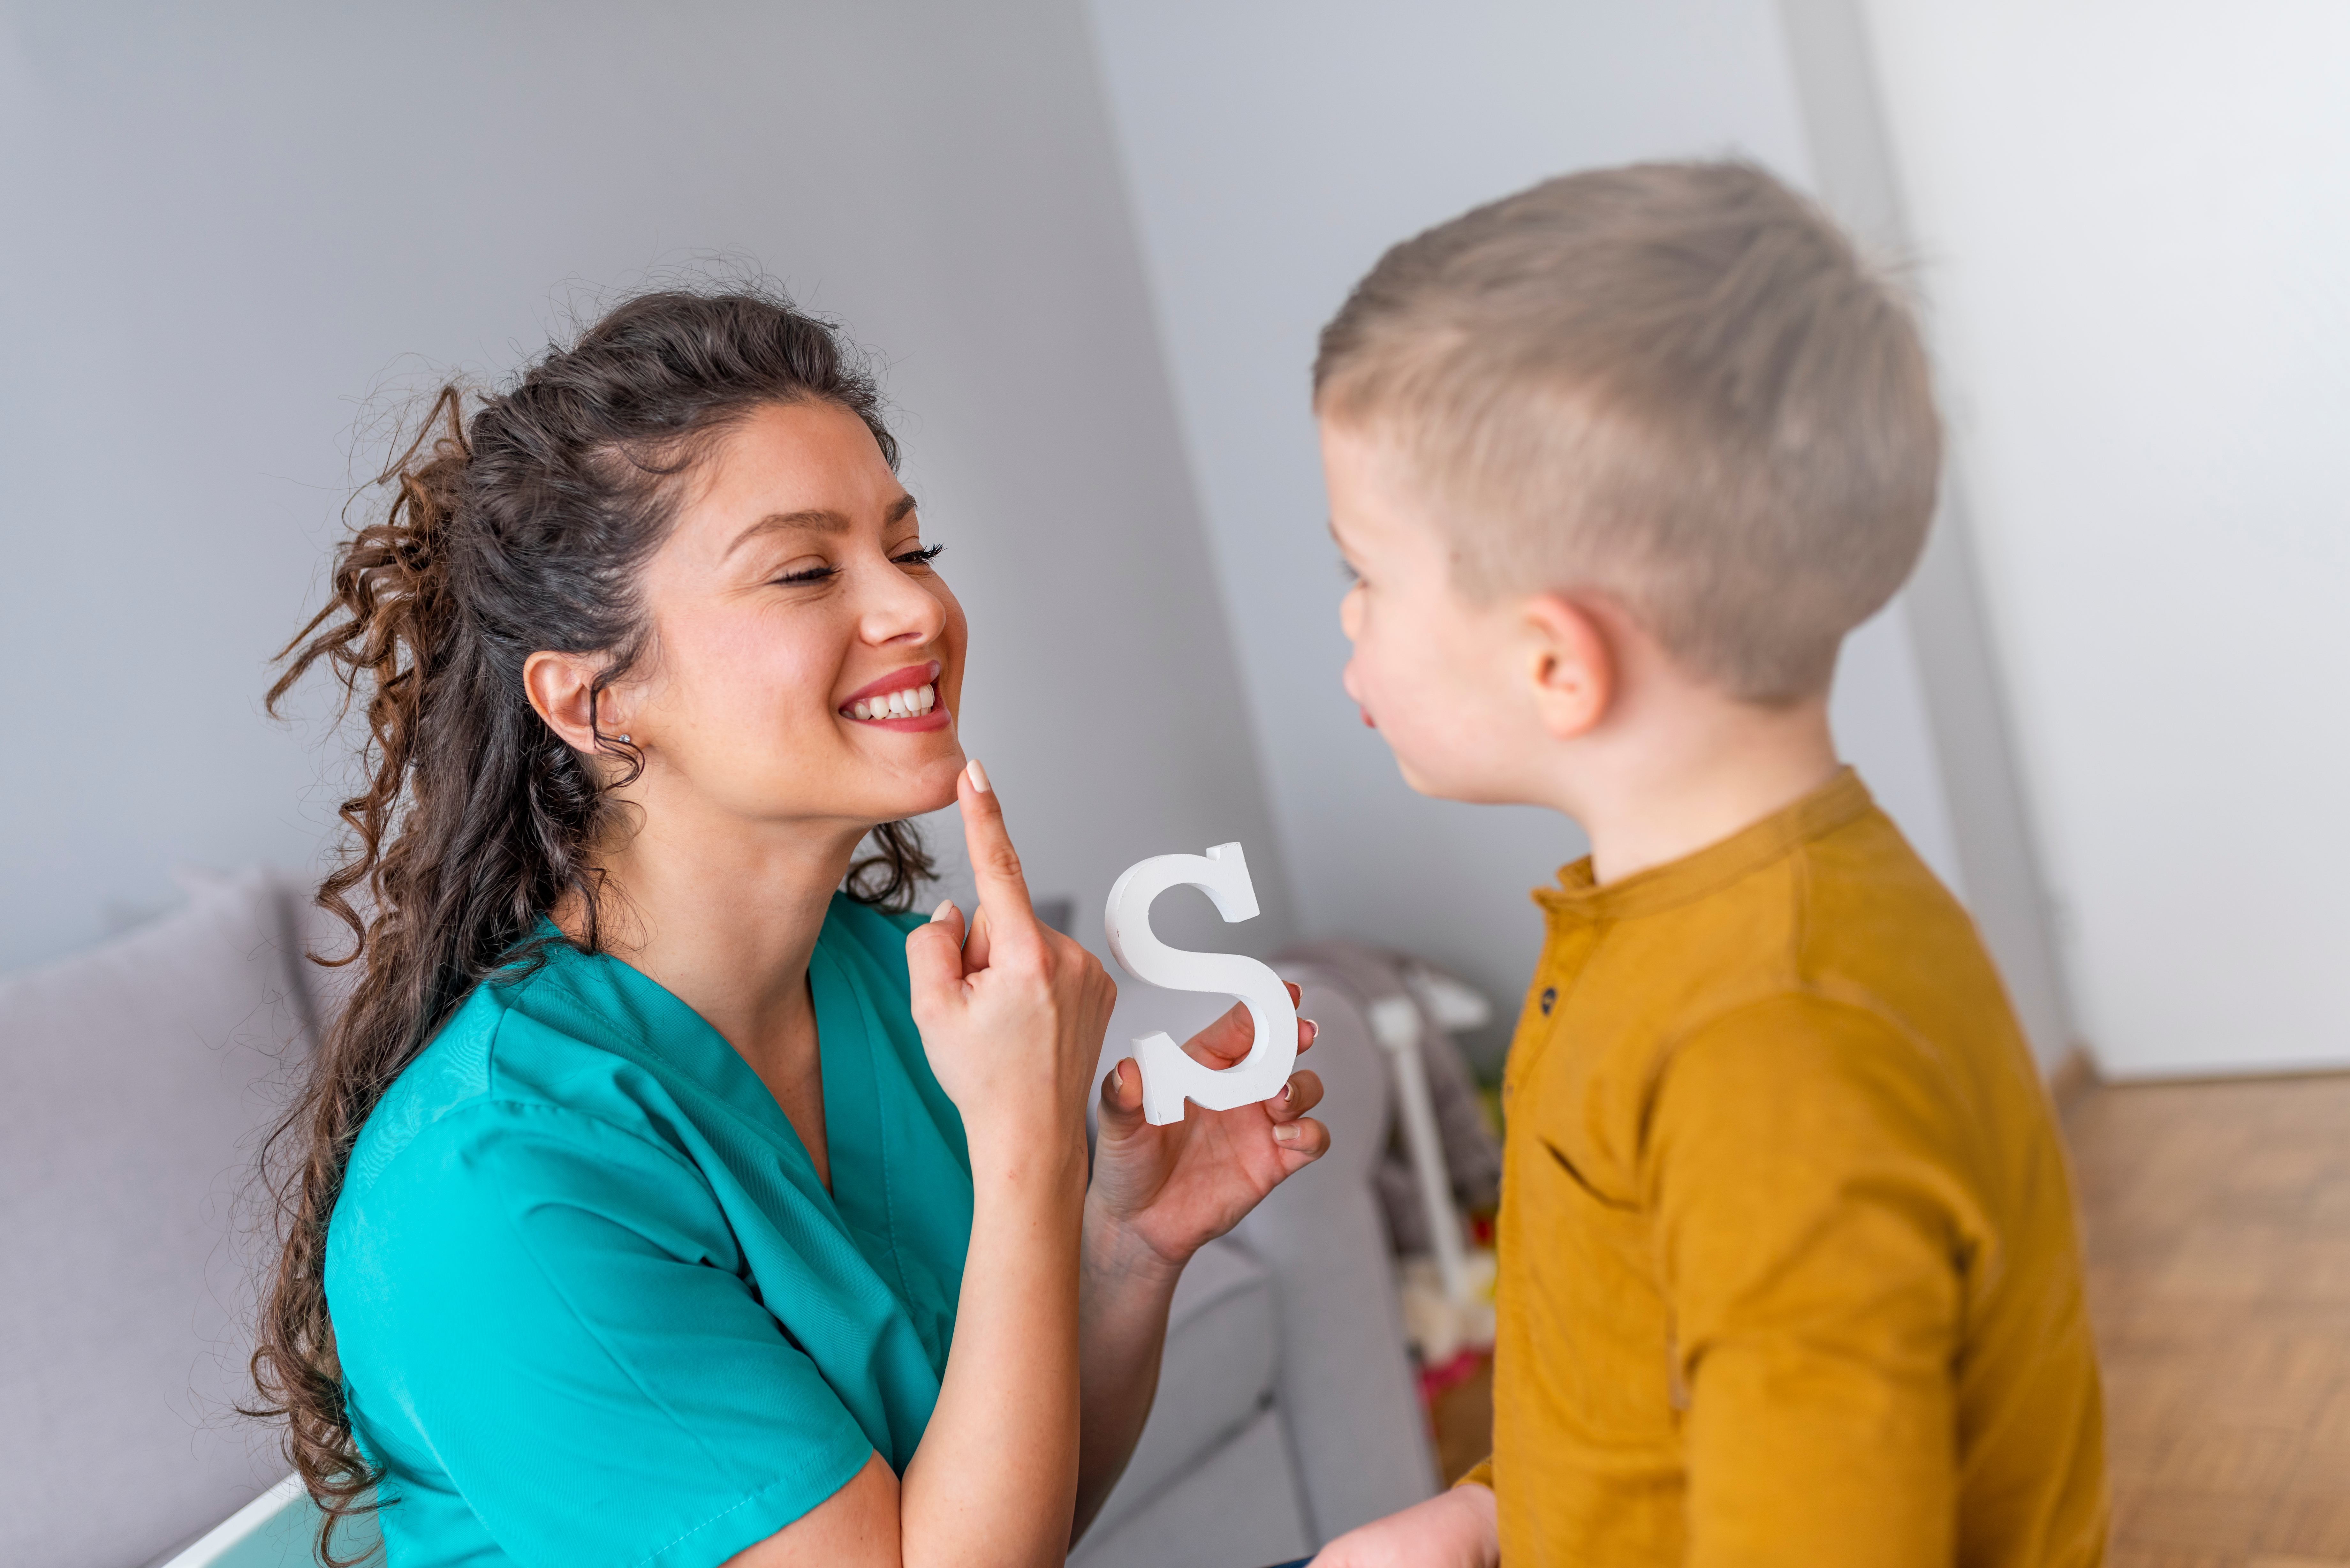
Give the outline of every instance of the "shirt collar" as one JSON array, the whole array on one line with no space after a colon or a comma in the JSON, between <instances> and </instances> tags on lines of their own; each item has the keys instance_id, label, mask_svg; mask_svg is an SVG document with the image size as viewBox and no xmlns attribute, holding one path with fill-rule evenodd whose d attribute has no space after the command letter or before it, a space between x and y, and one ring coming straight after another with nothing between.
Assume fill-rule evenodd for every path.
<instances>
[{"instance_id":1,"label":"shirt collar","mask_svg":"<svg viewBox=\"0 0 2350 1568\"><path fill-rule=\"evenodd\" d=\"M1723 839L1684 857L1600 885L1595 881L1589 856L1559 868L1558 887L1534 889L1533 898L1555 919L1591 922L1627 919L1659 912L1705 897L1785 857L1798 846L1851 823L1873 809L1873 799L1852 768L1845 765L1820 788Z\"/></svg>"}]
</instances>

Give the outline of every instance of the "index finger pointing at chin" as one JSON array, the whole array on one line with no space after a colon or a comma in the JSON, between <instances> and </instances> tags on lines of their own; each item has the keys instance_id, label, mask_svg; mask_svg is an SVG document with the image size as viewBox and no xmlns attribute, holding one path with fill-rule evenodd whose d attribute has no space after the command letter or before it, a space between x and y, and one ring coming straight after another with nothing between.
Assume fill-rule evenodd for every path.
<instances>
[{"instance_id":1,"label":"index finger pointing at chin","mask_svg":"<svg viewBox=\"0 0 2350 1568\"><path fill-rule=\"evenodd\" d=\"M1039 944L1035 916L1018 856L1005 827L999 801L979 760L972 759L958 782L958 800L979 901L986 912L992 946L1006 946L1020 942Z\"/></svg>"}]
</instances>

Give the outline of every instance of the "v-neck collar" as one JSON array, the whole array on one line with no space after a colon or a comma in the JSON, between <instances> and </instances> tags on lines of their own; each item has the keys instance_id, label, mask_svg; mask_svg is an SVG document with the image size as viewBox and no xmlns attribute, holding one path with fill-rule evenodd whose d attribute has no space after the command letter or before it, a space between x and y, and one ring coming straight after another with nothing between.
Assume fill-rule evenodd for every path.
<instances>
[{"instance_id":1,"label":"v-neck collar","mask_svg":"<svg viewBox=\"0 0 2350 1568\"><path fill-rule=\"evenodd\" d=\"M852 982L838 955L830 949L836 929L828 918L810 959L809 980L816 1012L828 1161L832 1178L831 1202L852 1236L869 1239L862 1249L903 1300L911 1297L896 1246L891 1214L894 1202L888 1118L883 1116L874 1053L880 1031L879 1021L870 1015L871 999Z\"/></svg>"},{"instance_id":2,"label":"v-neck collar","mask_svg":"<svg viewBox=\"0 0 2350 1568\"><path fill-rule=\"evenodd\" d=\"M612 953L587 955L548 923L555 938L549 967L608 961L609 977L629 1017L612 1018L576 984L566 984L575 1002L595 1013L617 1034L660 1059L750 1127L784 1157L795 1178L852 1237L861 1230L891 1256L887 1158L872 1055L876 1021L868 1016L869 1006L830 948L837 937L829 912L810 957L808 979L814 1005L831 1189L827 1190L802 1138L757 1073L713 1025L666 987Z\"/></svg>"}]
</instances>

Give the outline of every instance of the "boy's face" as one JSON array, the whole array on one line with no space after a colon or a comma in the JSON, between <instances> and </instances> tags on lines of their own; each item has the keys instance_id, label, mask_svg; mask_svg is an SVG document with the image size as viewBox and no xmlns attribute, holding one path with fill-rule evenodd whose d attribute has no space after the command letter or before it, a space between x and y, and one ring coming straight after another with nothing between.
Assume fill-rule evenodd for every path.
<instances>
[{"instance_id":1,"label":"boy's face","mask_svg":"<svg viewBox=\"0 0 2350 1568\"><path fill-rule=\"evenodd\" d=\"M1333 535L1354 580L1341 605L1341 624L1354 649L1344 675L1345 689L1391 746L1407 783L1424 794L1486 804L1537 801L1544 793L1538 767L1544 734L1520 606L1507 594L1479 605L1454 587L1454 553L1405 456L1392 442L1348 426L1324 421L1320 430Z\"/></svg>"}]
</instances>

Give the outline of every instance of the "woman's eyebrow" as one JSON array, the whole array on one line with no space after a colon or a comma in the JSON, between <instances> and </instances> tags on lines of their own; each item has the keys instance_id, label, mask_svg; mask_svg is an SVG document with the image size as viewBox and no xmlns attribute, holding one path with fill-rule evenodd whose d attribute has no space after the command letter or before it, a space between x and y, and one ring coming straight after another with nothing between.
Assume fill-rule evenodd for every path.
<instances>
[{"instance_id":1,"label":"woman's eyebrow","mask_svg":"<svg viewBox=\"0 0 2350 1568\"><path fill-rule=\"evenodd\" d=\"M770 514L749 525L728 545L725 556L730 556L752 539L773 532L800 530L836 534L847 532L852 526L851 520L843 514L825 509L810 509L784 514Z\"/></svg>"},{"instance_id":2,"label":"woman's eyebrow","mask_svg":"<svg viewBox=\"0 0 2350 1568\"><path fill-rule=\"evenodd\" d=\"M789 513L770 514L746 527L728 546L721 559L730 556L751 539L775 531L802 530L833 534L847 533L855 525L847 514L828 509L806 509ZM884 511L884 526L897 523L913 511L918 503L910 493L903 493Z\"/></svg>"}]
</instances>

